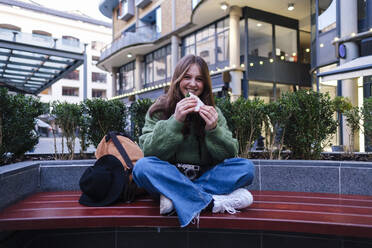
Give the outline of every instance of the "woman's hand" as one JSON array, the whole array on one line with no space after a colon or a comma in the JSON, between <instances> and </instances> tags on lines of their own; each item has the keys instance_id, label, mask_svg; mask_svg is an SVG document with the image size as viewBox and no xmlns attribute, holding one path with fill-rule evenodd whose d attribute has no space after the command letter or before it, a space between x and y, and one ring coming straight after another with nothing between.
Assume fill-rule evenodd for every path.
<instances>
[{"instance_id":1,"label":"woman's hand","mask_svg":"<svg viewBox=\"0 0 372 248\"><path fill-rule=\"evenodd\" d=\"M187 97L178 102L176 106L175 113L175 119L180 122L184 122L187 115L188 114L194 111L197 104L197 100L193 97Z\"/></svg>"},{"instance_id":2,"label":"woman's hand","mask_svg":"<svg viewBox=\"0 0 372 248\"><path fill-rule=\"evenodd\" d=\"M218 118L218 114L214 107L213 106L203 105L205 106L201 106L199 112L200 116L203 118L206 123L205 128L205 130L210 130L214 129L217 125Z\"/></svg>"}]
</instances>

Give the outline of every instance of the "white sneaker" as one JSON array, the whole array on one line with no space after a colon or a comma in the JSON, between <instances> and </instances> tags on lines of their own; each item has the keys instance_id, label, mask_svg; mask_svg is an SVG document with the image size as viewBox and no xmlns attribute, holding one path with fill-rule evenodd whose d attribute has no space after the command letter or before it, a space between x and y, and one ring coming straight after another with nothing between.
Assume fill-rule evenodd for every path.
<instances>
[{"instance_id":1,"label":"white sneaker","mask_svg":"<svg viewBox=\"0 0 372 248\"><path fill-rule=\"evenodd\" d=\"M172 201L168 198L163 195L161 195L160 198L160 213L161 215L165 215L171 213L173 211L174 207Z\"/></svg>"},{"instance_id":2,"label":"white sneaker","mask_svg":"<svg viewBox=\"0 0 372 248\"><path fill-rule=\"evenodd\" d=\"M227 195L214 195L212 196L214 200L214 205L212 211L214 213L223 213L226 211L231 214L234 214L240 211L235 210L237 209L241 209L245 208L249 206L253 203L253 197L251 193L246 189L244 188L240 188Z\"/></svg>"}]
</instances>

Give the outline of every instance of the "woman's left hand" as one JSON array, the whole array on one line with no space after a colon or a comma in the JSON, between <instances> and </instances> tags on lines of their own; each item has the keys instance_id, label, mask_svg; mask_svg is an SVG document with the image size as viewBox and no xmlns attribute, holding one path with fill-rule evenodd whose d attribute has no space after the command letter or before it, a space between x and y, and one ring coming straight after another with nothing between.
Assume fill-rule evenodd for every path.
<instances>
[{"instance_id":1,"label":"woman's left hand","mask_svg":"<svg viewBox=\"0 0 372 248\"><path fill-rule=\"evenodd\" d=\"M214 129L217 125L218 118L218 114L214 107L213 106L203 105L205 106L201 106L199 112L200 116L203 118L206 123L205 128L205 130L210 130Z\"/></svg>"}]
</instances>

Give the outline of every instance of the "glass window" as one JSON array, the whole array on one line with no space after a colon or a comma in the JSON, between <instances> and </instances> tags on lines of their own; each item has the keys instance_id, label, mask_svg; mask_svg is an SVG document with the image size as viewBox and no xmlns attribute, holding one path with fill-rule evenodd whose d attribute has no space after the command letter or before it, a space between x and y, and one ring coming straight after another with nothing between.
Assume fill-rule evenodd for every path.
<instances>
[{"instance_id":1,"label":"glass window","mask_svg":"<svg viewBox=\"0 0 372 248\"><path fill-rule=\"evenodd\" d=\"M304 31L300 31L300 45L301 61L299 62L306 64L310 64L311 60L311 33L309 32Z\"/></svg>"},{"instance_id":2,"label":"glass window","mask_svg":"<svg viewBox=\"0 0 372 248\"><path fill-rule=\"evenodd\" d=\"M171 45L168 45L167 48L166 62L167 64L167 73L166 77L169 78L171 78L172 74L171 76L172 72L172 66L171 51Z\"/></svg>"},{"instance_id":3,"label":"glass window","mask_svg":"<svg viewBox=\"0 0 372 248\"><path fill-rule=\"evenodd\" d=\"M145 61L146 59L146 68L145 66L146 74L146 84L152 83L154 81L153 72L153 55L152 53L148 55L147 54Z\"/></svg>"},{"instance_id":4,"label":"glass window","mask_svg":"<svg viewBox=\"0 0 372 248\"><path fill-rule=\"evenodd\" d=\"M240 40L240 55L242 62L244 61L244 57L246 53L245 52L246 46L245 44L246 40L245 29L245 21L243 18L239 23Z\"/></svg>"},{"instance_id":5,"label":"glass window","mask_svg":"<svg viewBox=\"0 0 372 248\"><path fill-rule=\"evenodd\" d=\"M79 88L73 87L62 87L62 95L65 96L79 96Z\"/></svg>"},{"instance_id":6,"label":"glass window","mask_svg":"<svg viewBox=\"0 0 372 248\"><path fill-rule=\"evenodd\" d=\"M146 69L145 71L146 64L145 62L141 62L140 64L141 68L141 74L140 72L141 76L140 74L141 79L140 79L142 83L142 85L145 85L146 83L145 77L145 73Z\"/></svg>"},{"instance_id":7,"label":"glass window","mask_svg":"<svg viewBox=\"0 0 372 248\"><path fill-rule=\"evenodd\" d=\"M217 25L217 62L221 62L229 60L229 29L228 18L225 18L225 19L218 22ZM244 47L244 43L241 43L241 47L243 45Z\"/></svg>"},{"instance_id":8,"label":"glass window","mask_svg":"<svg viewBox=\"0 0 372 248\"><path fill-rule=\"evenodd\" d=\"M79 80L79 70L75 70L69 73L64 77L65 79L74 80Z\"/></svg>"},{"instance_id":9,"label":"glass window","mask_svg":"<svg viewBox=\"0 0 372 248\"><path fill-rule=\"evenodd\" d=\"M145 68L142 70L145 80L141 79L144 84L148 84L156 82L163 81L171 77L171 44L163 47L145 56L145 62L141 65Z\"/></svg>"},{"instance_id":10,"label":"glass window","mask_svg":"<svg viewBox=\"0 0 372 248\"><path fill-rule=\"evenodd\" d=\"M323 1L319 1L319 10L318 25L318 29L320 33L323 33L333 29L336 27L336 0L321 0Z\"/></svg>"},{"instance_id":11,"label":"glass window","mask_svg":"<svg viewBox=\"0 0 372 248\"><path fill-rule=\"evenodd\" d=\"M95 98L106 98L106 90L96 89L92 89L92 97Z\"/></svg>"},{"instance_id":12,"label":"glass window","mask_svg":"<svg viewBox=\"0 0 372 248\"><path fill-rule=\"evenodd\" d=\"M258 98L262 100L266 103L268 103L272 101L274 101L273 92L273 83L267 82L249 81L249 94L248 98L251 99Z\"/></svg>"},{"instance_id":13,"label":"glass window","mask_svg":"<svg viewBox=\"0 0 372 248\"><path fill-rule=\"evenodd\" d=\"M157 81L164 80L166 77L166 48L161 48L154 53L154 79L155 83Z\"/></svg>"},{"instance_id":14,"label":"glass window","mask_svg":"<svg viewBox=\"0 0 372 248\"><path fill-rule=\"evenodd\" d=\"M281 97L282 95L288 92L293 92L293 89L294 85L282 84L277 83L276 86L276 93L275 95L276 99L282 98Z\"/></svg>"},{"instance_id":15,"label":"glass window","mask_svg":"<svg viewBox=\"0 0 372 248\"><path fill-rule=\"evenodd\" d=\"M129 90L134 88L135 76L135 64L134 62L130 62L122 67L120 70L121 78L121 84L124 90Z\"/></svg>"},{"instance_id":16,"label":"glass window","mask_svg":"<svg viewBox=\"0 0 372 248\"><path fill-rule=\"evenodd\" d=\"M275 28L275 39L276 45L275 54L278 59L293 62L297 62L298 58L297 51L297 32L296 30L276 25Z\"/></svg>"},{"instance_id":17,"label":"glass window","mask_svg":"<svg viewBox=\"0 0 372 248\"><path fill-rule=\"evenodd\" d=\"M267 58L272 57L272 24L252 19L248 19L248 26L249 46L248 44L249 50L249 54L250 56L261 57Z\"/></svg>"},{"instance_id":18,"label":"glass window","mask_svg":"<svg viewBox=\"0 0 372 248\"><path fill-rule=\"evenodd\" d=\"M104 73L92 72L92 82L105 83L107 82L107 75Z\"/></svg>"},{"instance_id":19,"label":"glass window","mask_svg":"<svg viewBox=\"0 0 372 248\"><path fill-rule=\"evenodd\" d=\"M162 24L161 19L162 21L161 13L161 9L160 7L156 9L156 31L157 33L161 33L162 29L161 30Z\"/></svg>"},{"instance_id":20,"label":"glass window","mask_svg":"<svg viewBox=\"0 0 372 248\"><path fill-rule=\"evenodd\" d=\"M196 53L206 61L208 65L215 64L215 26L214 24L201 30L196 33Z\"/></svg>"}]
</instances>

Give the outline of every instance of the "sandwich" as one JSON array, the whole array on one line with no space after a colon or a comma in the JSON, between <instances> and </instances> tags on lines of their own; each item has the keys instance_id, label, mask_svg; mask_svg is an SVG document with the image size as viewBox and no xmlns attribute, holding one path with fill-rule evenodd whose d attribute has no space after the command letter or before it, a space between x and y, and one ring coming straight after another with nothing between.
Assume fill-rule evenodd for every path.
<instances>
[{"instance_id":1,"label":"sandwich","mask_svg":"<svg viewBox=\"0 0 372 248\"><path fill-rule=\"evenodd\" d=\"M189 91L186 95L186 97L192 97L196 99L197 99L197 107L196 105L195 110L197 113L200 109L200 107L205 105L200 99L199 97L190 92Z\"/></svg>"}]
</instances>

